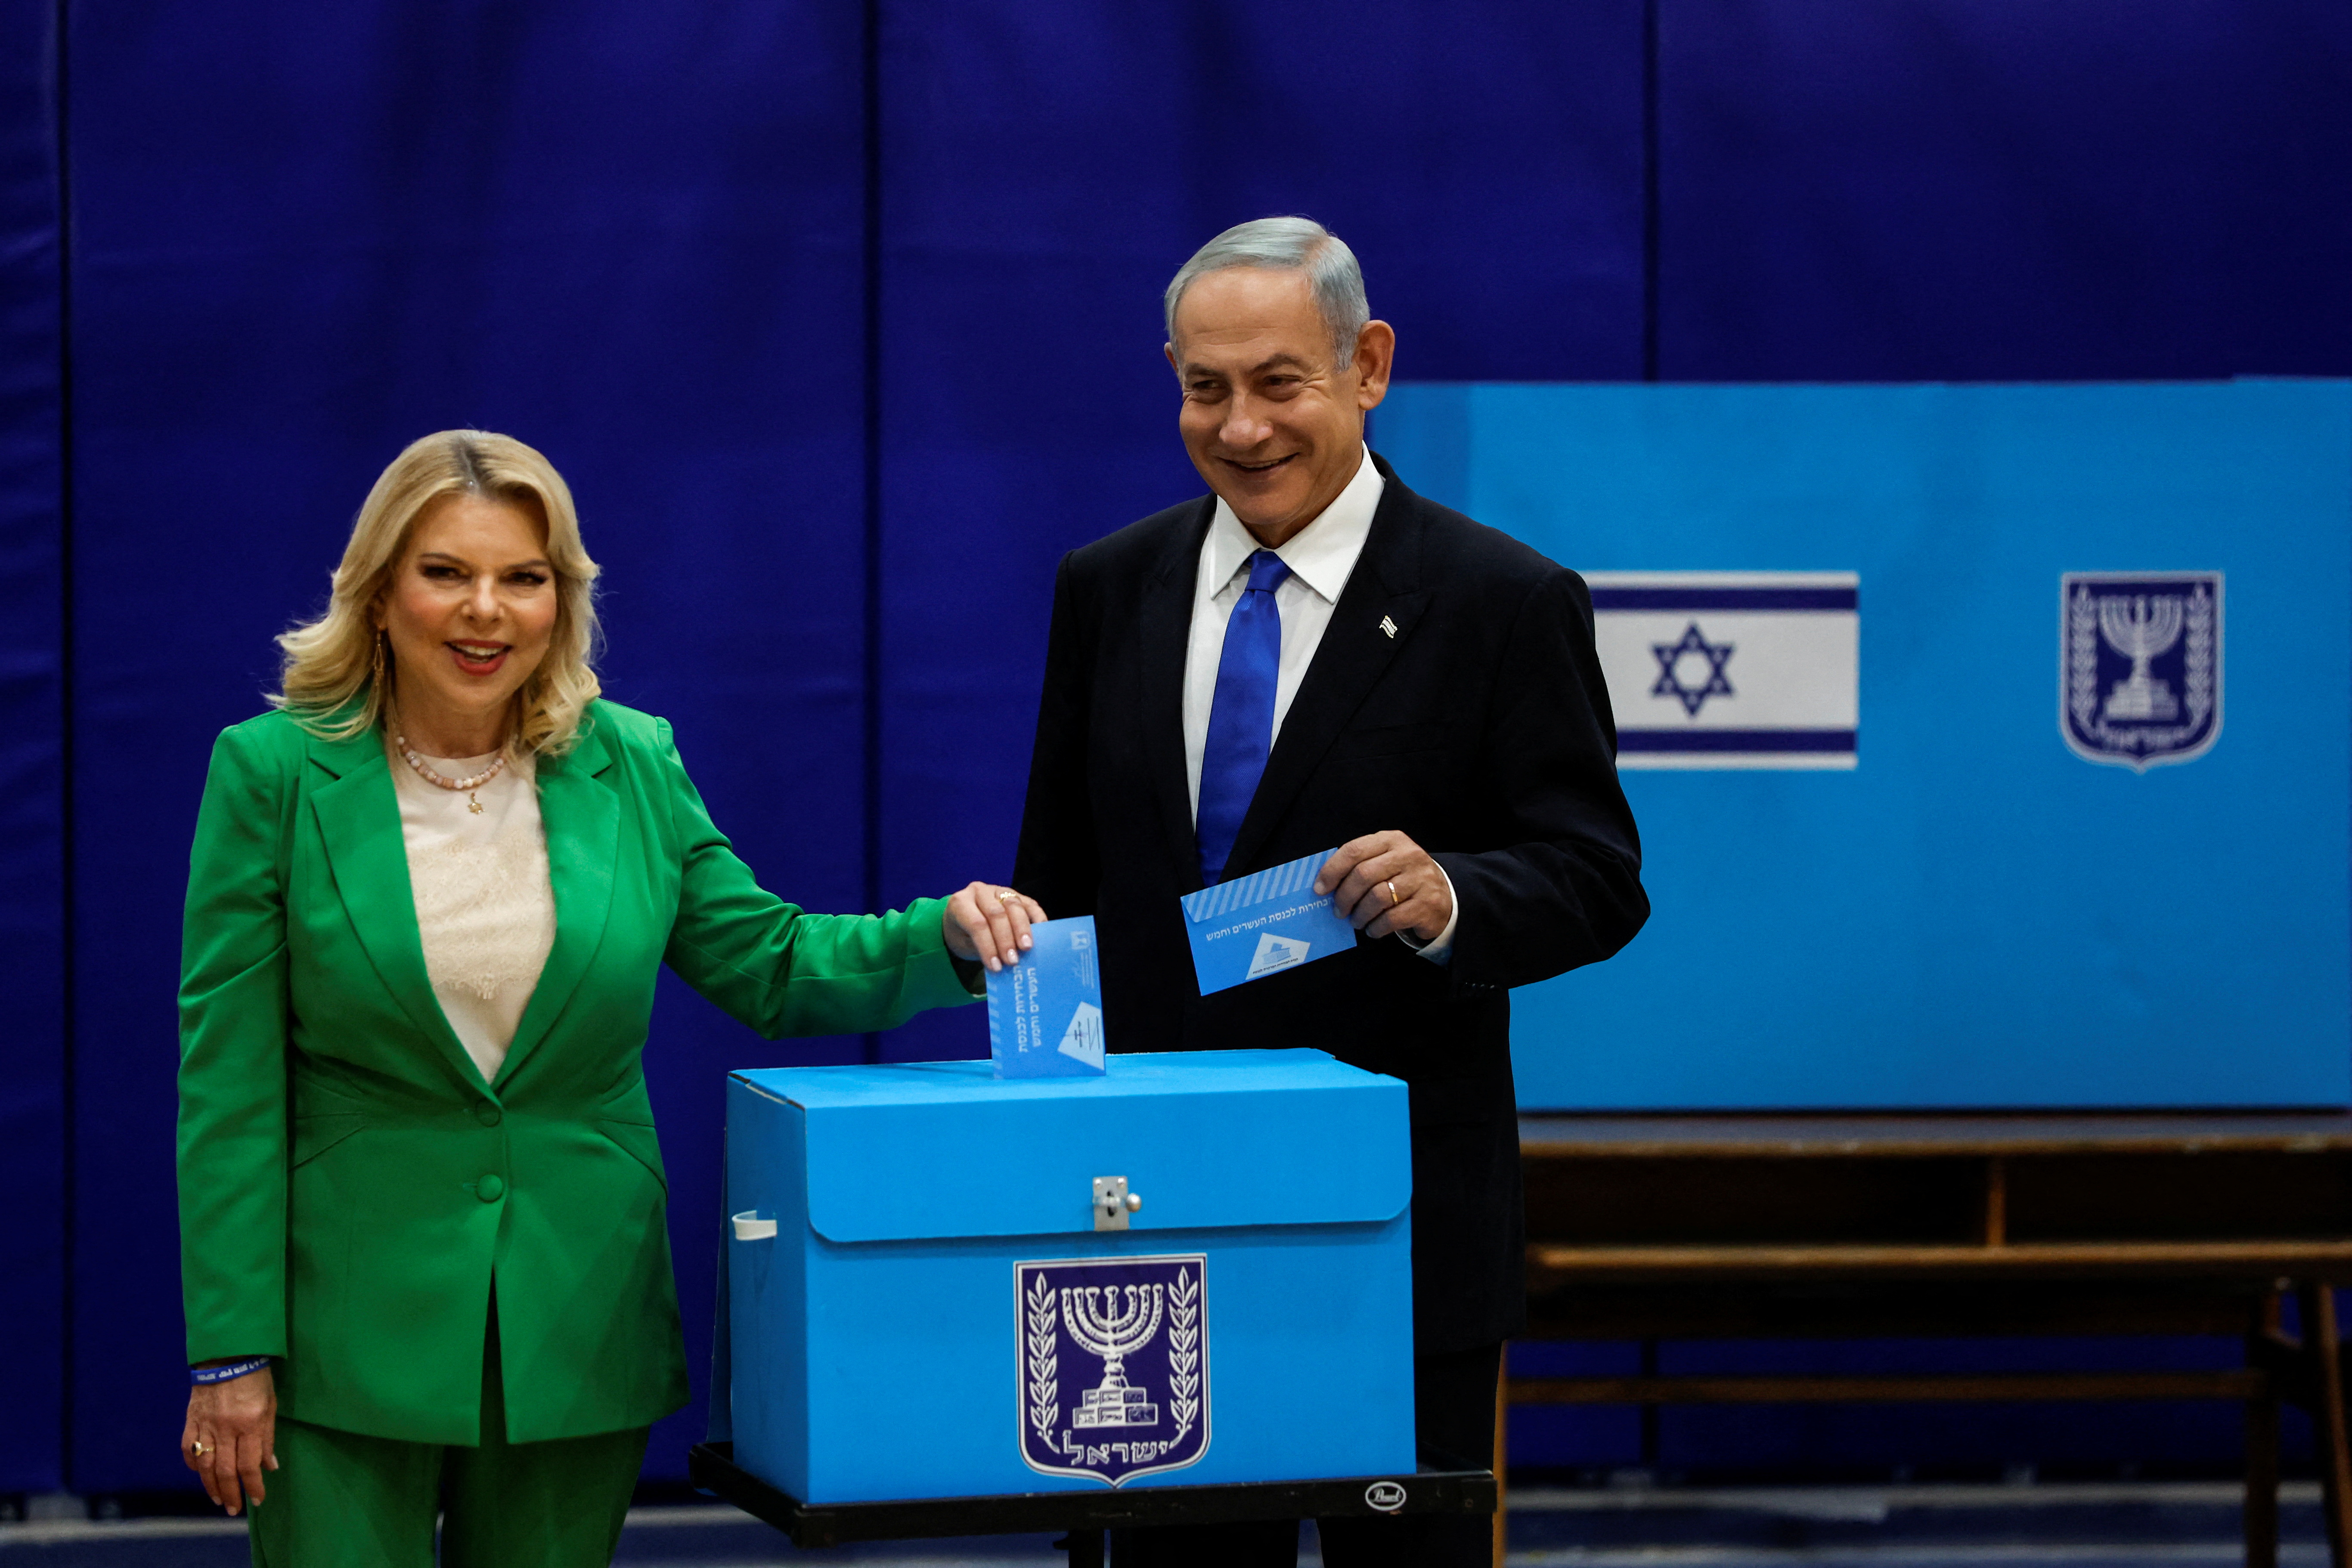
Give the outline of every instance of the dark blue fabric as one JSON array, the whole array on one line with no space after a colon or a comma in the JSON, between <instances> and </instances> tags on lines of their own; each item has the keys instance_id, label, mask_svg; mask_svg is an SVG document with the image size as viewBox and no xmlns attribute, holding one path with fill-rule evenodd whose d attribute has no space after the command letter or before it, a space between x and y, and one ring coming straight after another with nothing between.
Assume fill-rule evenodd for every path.
<instances>
[{"instance_id":1,"label":"dark blue fabric","mask_svg":"<svg viewBox=\"0 0 2352 1568\"><path fill-rule=\"evenodd\" d=\"M1664 380L2074 380L2347 373L2352 360L2352 8L2336 0L2163 0L2152 5L1984 5L1966 0L1661 0L1660 361Z\"/></svg>"},{"instance_id":2,"label":"dark blue fabric","mask_svg":"<svg viewBox=\"0 0 2352 1568\"><path fill-rule=\"evenodd\" d=\"M1282 645L1282 625L1276 591L1291 573L1280 556L1264 549L1251 554L1249 580L1227 620L1204 744L1195 832L1204 883L1219 881L1266 762L1271 747Z\"/></svg>"},{"instance_id":3,"label":"dark blue fabric","mask_svg":"<svg viewBox=\"0 0 2352 1568\"><path fill-rule=\"evenodd\" d=\"M2130 1462L2153 1470L2225 1472L2242 1461L2242 1407L2213 1402L2149 1401L2128 1405L1976 1404L1665 1406L1658 1412L1658 1461L1671 1469L1717 1473L1813 1468L1883 1475L1895 1467L1969 1475L2020 1462L2056 1469ZM2134 1336L2034 1339L2000 1337L1920 1340L1670 1342L1660 1346L1658 1370L1665 1375L1845 1375L2223 1370L2244 1365L2244 1343L2232 1336ZM2299 1467L2311 1461L2308 1427L2290 1421L2284 1431L2287 1463Z\"/></svg>"},{"instance_id":4,"label":"dark blue fabric","mask_svg":"<svg viewBox=\"0 0 2352 1568\"><path fill-rule=\"evenodd\" d=\"M1374 312L1399 330L1398 374L1411 379L1623 379L1640 374L1642 323L1641 0L1465 5L1423 0L1369 6L1336 0L1194 0L1141 6L1097 0L881 0L884 743L880 838L887 899L1009 874L1029 758L1055 562L1063 552L1205 488L1177 441L1178 386L1161 354L1160 290L1193 248L1233 222L1300 212L1330 225L1361 256ZM886 1039L885 1052L902 1061L984 1055L985 1029L964 1015L931 1015Z\"/></svg>"},{"instance_id":5,"label":"dark blue fabric","mask_svg":"<svg viewBox=\"0 0 2352 1568\"><path fill-rule=\"evenodd\" d=\"M79 1277L74 1481L88 1491L185 1485L173 1450L185 1387L173 1238L173 1009L181 885L208 744L217 728L256 712L274 670L270 633L319 605L353 514L378 469L414 435L470 422L538 444L571 480L604 579L613 695L673 719L686 762L751 863L780 893L824 909L861 904L862 260L858 14L853 4L492 5L428 0L216 6L155 0L75 8L73 147L79 219L76 272L79 974ZM692 1364L707 1366L721 1073L742 1064L856 1057L857 1040L770 1048L666 980L646 1061L667 1154ZM656 1432L654 1473L679 1475L696 1411Z\"/></svg>"},{"instance_id":6,"label":"dark blue fabric","mask_svg":"<svg viewBox=\"0 0 2352 1568\"><path fill-rule=\"evenodd\" d=\"M62 462L58 190L55 151L54 51L48 0L0 0L0 1019L7 1021L0 1053L0 1191L7 1194L7 1221L0 1227L0 1343L14 1347L0 1444L0 1492L53 1490L62 1484L61 1431L64 1221L63 810L65 797L61 615Z\"/></svg>"}]
</instances>

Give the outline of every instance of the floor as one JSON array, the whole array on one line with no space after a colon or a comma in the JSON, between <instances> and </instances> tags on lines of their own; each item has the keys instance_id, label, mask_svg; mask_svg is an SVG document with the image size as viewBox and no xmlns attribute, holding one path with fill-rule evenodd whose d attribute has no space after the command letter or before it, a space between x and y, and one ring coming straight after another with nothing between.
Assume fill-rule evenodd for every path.
<instances>
[{"instance_id":1,"label":"floor","mask_svg":"<svg viewBox=\"0 0 2352 1568\"><path fill-rule=\"evenodd\" d=\"M1633 1487L1517 1490L1511 1497L1509 1568L1748 1568L1810 1563L1855 1568L2128 1568L2239 1563L2237 1489L2228 1483L2124 1483L1759 1489ZM630 1568L741 1568L777 1563L855 1563L881 1568L958 1564L1061 1564L1049 1535L886 1543L797 1552L776 1532L726 1506L677 1506L634 1511L616 1562ZM229 1521L140 1520L106 1522L40 1519L0 1525L0 1568L230 1568L247 1562L242 1527ZM2283 1565L2307 1568L2326 1562L2315 1487L2305 1482L2284 1489ZM1318 1564L1308 1531L1301 1563Z\"/></svg>"}]
</instances>

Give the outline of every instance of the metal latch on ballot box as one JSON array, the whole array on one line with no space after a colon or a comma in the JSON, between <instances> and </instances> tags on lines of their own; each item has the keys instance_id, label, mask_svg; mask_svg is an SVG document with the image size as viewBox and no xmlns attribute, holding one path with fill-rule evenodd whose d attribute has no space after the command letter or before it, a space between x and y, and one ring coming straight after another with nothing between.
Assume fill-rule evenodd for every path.
<instances>
[{"instance_id":1,"label":"metal latch on ballot box","mask_svg":"<svg viewBox=\"0 0 2352 1568\"><path fill-rule=\"evenodd\" d=\"M1128 1178L1122 1176L1095 1177L1092 1181L1094 1228L1097 1231L1125 1230L1129 1228L1129 1216L1140 1209L1142 1201L1139 1194L1129 1193Z\"/></svg>"}]
</instances>

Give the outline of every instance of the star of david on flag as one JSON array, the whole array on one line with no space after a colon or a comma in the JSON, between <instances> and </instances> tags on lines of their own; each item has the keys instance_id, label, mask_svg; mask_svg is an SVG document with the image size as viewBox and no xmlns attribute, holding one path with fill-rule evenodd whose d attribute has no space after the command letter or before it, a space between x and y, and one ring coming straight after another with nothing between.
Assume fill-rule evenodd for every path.
<instances>
[{"instance_id":1,"label":"star of david on flag","mask_svg":"<svg viewBox=\"0 0 2352 1568\"><path fill-rule=\"evenodd\" d=\"M1650 695L1673 696L1679 700L1689 716L1696 716L1709 695L1734 695L1725 667L1735 650L1731 643L1709 644L1696 621L1689 623L1681 638L1673 643L1651 645L1662 671ZM1682 678L1685 671L1696 680L1695 685Z\"/></svg>"}]
</instances>

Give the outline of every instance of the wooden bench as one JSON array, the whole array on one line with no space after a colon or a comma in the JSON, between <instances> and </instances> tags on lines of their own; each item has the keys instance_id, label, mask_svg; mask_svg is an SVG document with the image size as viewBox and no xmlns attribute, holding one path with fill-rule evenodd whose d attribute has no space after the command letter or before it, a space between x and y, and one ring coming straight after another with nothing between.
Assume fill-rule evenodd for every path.
<instances>
[{"instance_id":1,"label":"wooden bench","mask_svg":"<svg viewBox=\"0 0 2352 1568\"><path fill-rule=\"evenodd\" d=\"M2246 1562L2257 1568L2276 1563L2279 1402L2294 1401L2314 1416L2333 1563L2344 1568L2352 1534L2352 1470L2333 1285L2352 1280L2352 1115L2300 1113L2067 1114L1534 1115L1520 1123L1528 1217L1529 1339L1643 1342L1644 1371L1633 1376L1508 1377L1505 1398L1526 1404L1774 1403L1830 1401L2227 1400L2242 1402L2246 1424ZM2215 1333L2242 1336L2244 1365L2219 1370L1888 1375L1657 1375L1654 1346L1659 1339ZM2282 1301L2294 1294L2303 1333L2284 1332Z\"/></svg>"}]
</instances>

